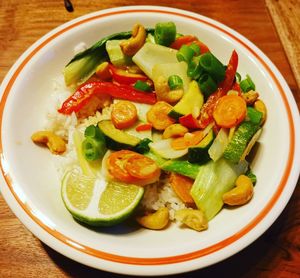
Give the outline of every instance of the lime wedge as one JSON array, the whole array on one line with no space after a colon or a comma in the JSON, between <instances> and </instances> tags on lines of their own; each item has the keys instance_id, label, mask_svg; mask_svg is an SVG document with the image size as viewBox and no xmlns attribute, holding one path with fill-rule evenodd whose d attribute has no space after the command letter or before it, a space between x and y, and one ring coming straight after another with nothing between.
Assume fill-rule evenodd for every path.
<instances>
[{"instance_id":1,"label":"lime wedge","mask_svg":"<svg viewBox=\"0 0 300 278\"><path fill-rule=\"evenodd\" d=\"M75 168L66 172L63 178L61 192L65 206L75 219L92 226L111 226L120 223L130 216L139 203L143 196L144 190L142 187L136 185L110 181L108 182L103 179L96 179L95 176L88 176L83 174L79 168Z\"/></svg>"}]
</instances>

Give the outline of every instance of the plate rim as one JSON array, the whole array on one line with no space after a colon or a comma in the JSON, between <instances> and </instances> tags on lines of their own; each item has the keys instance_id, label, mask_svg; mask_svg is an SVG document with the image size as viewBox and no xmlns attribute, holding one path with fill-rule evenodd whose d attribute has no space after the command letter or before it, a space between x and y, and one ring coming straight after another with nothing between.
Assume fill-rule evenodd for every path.
<instances>
[{"instance_id":1,"label":"plate rim","mask_svg":"<svg viewBox=\"0 0 300 278\"><path fill-rule=\"evenodd\" d=\"M68 252L62 252L64 248L56 246L61 244L76 249L77 252L83 252L90 256L95 254L86 246L76 247L79 243L71 239L64 237L64 240L54 235L55 230L51 229L35 216L33 211L22 202L17 194L13 189L13 181L5 170L5 158L3 154L2 137L2 121L6 100L18 75L34 55L51 41L65 32L79 25L102 17L111 16L133 12L148 12L170 14L183 17L209 25L221 31L242 45L255 56L268 72L270 75L285 102L285 107L290 120L290 138L292 147L289 150L289 158L282 177L279 188L267 205L255 218L242 229L243 230L251 224L259 216L258 224L268 216L270 221L264 221L265 225L258 230L256 225L231 243L223 247L218 244L212 249L208 247L197 251L186 254L168 257L158 258L139 258L129 257L130 261L124 260L124 256L115 255L96 250L100 256L96 258L115 263L121 263L121 269L124 265L141 266L154 266L161 265L163 266L188 262L224 249L235 243L240 246L234 250L228 256L228 252L218 260L207 263L204 267L222 260L236 253L250 244L254 241L266 230L267 230L280 214L289 200L296 185L300 168L292 165L296 158L295 154L299 147L296 143L296 137L299 137L299 128L297 131L297 120L292 116L297 112L298 108L293 101L293 96L286 82L278 70L262 51L259 50L256 46L243 36L227 26L217 21L199 14L183 10L159 6L128 6L119 8L113 8L87 14L72 20L56 28L49 32L37 41L23 53L7 74L2 83L1 88L0 118L1 122L0 139L1 171L6 183L3 187L7 186L9 190L1 190L5 199L11 208L17 215L21 215L19 209L23 209L27 217L30 217L33 222L41 228L49 235L54 236L54 240L41 240L60 253L72 258ZM284 198L282 207L277 209L276 213L273 213L273 218L269 215L270 211L278 202L279 198ZM145 275L144 271L140 267L134 268L132 266L130 271L125 273ZM159 270L153 272L159 272L154 274L164 274L179 273L183 271L177 269L173 272L170 270L166 272ZM33 232L32 224L25 226L40 239L41 236L37 229ZM74 259L80 262L94 267L77 256L73 256ZM101 269L125 274L122 270L120 272L102 267ZM188 270L196 269L200 267L184 267ZM13 203L11 197L14 197L18 207ZM207 249L208 253L203 251L201 256L198 252ZM82 251L82 247L87 249L89 252ZM252 230L252 240L249 236ZM260 214L265 211L264 217ZM244 238L244 243L239 242ZM19 217L24 220L24 216ZM298 166L300 163L294 163Z\"/></svg>"}]
</instances>

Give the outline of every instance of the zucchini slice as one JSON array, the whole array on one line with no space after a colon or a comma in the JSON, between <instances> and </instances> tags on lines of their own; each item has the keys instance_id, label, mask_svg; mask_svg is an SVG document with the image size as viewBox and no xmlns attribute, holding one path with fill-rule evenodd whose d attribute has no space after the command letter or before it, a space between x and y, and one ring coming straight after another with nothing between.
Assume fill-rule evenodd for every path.
<instances>
[{"instance_id":1,"label":"zucchini slice","mask_svg":"<svg viewBox=\"0 0 300 278\"><path fill-rule=\"evenodd\" d=\"M249 121L249 122L246 121L242 123L241 124L235 132L231 140L228 144L225 150L223 155L225 159L226 159L233 163L237 163L245 158L245 154L244 154L250 141L255 134L260 128L259 124L254 124L254 123Z\"/></svg>"},{"instance_id":2,"label":"zucchini slice","mask_svg":"<svg viewBox=\"0 0 300 278\"><path fill-rule=\"evenodd\" d=\"M192 81L189 85L188 91L184 94L180 101L175 105L168 115L173 118L177 119L182 116L189 114L192 114L196 107L200 112L200 108L202 107L204 101L204 97L196 81Z\"/></svg>"},{"instance_id":3,"label":"zucchini slice","mask_svg":"<svg viewBox=\"0 0 300 278\"><path fill-rule=\"evenodd\" d=\"M106 143L108 149L115 150L129 149L133 149L135 147L139 144L141 140L140 139L114 127L113 123L109 120L104 120L100 122L99 121L98 126L104 135Z\"/></svg>"},{"instance_id":4,"label":"zucchini slice","mask_svg":"<svg viewBox=\"0 0 300 278\"><path fill-rule=\"evenodd\" d=\"M188 149L188 161L191 163L195 163L204 164L207 162L211 159L209 154L208 151L213 142L215 137L214 134L213 130L211 129L209 132L199 144Z\"/></svg>"}]
</instances>

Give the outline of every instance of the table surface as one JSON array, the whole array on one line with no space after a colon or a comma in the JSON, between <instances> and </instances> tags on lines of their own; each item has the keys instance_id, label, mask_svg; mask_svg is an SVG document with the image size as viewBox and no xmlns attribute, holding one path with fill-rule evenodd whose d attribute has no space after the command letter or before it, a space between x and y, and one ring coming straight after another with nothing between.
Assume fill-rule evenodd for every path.
<instances>
[{"instance_id":1,"label":"table surface","mask_svg":"<svg viewBox=\"0 0 300 278\"><path fill-rule=\"evenodd\" d=\"M53 0L0 0L0 82L9 69L20 55L35 41L52 29L70 20L87 13L113 7L139 4L160 5L183 9L199 13L221 22L236 30L256 44L275 64L280 70L294 94L298 107L300 107L300 94L289 63L265 3L263 0L249 1L193 0L186 1L159 0L151 0L143 2L136 0L87 0L83 1L73 0L74 12L66 12L63 1ZM225 277L300 277L300 189L298 185L286 208L274 224L256 241L241 252L226 260L208 268L189 273L178 275L174 277L213 277L227 273ZM0 195L0 277L124 277L120 275L112 274L89 268L64 257L42 243L25 228L14 215ZM276 0L282 4L285 0ZM297 1L291 0L295 5Z\"/></svg>"}]
</instances>

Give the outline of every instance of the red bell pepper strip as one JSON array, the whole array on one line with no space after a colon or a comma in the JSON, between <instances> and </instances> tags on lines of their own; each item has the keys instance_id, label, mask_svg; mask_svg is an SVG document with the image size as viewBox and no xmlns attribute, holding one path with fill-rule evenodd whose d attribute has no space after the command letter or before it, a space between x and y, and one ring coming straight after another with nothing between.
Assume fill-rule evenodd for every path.
<instances>
[{"instance_id":1,"label":"red bell pepper strip","mask_svg":"<svg viewBox=\"0 0 300 278\"><path fill-rule=\"evenodd\" d=\"M225 94L232 88L236 73L238 64L238 56L236 51L234 49L225 72L225 77L224 79L219 86L223 90Z\"/></svg>"},{"instance_id":2,"label":"red bell pepper strip","mask_svg":"<svg viewBox=\"0 0 300 278\"><path fill-rule=\"evenodd\" d=\"M115 98L123 99L148 104L152 104L156 103L156 94L147 92L147 93L134 89L132 86L124 84L116 84L109 82L99 81L101 82L90 82L84 84L75 91L75 93L65 100L61 107L58 111L63 114L70 114L73 112L77 112L85 105L86 105L93 95L100 94L107 94Z\"/></svg>"},{"instance_id":3,"label":"red bell pepper strip","mask_svg":"<svg viewBox=\"0 0 300 278\"><path fill-rule=\"evenodd\" d=\"M189 45L193 43L197 44L198 45L200 49L200 53L202 54L210 51L208 47L203 43L199 41L197 37L192 35L187 35L179 37L170 45L171 48L179 50L180 49L182 45Z\"/></svg>"},{"instance_id":4,"label":"red bell pepper strip","mask_svg":"<svg viewBox=\"0 0 300 278\"><path fill-rule=\"evenodd\" d=\"M170 48L176 49L178 50L180 49L182 45L190 43L194 41L198 40L197 37L196 37L192 35L183 35L185 36L181 36L176 39L170 46Z\"/></svg>"},{"instance_id":5,"label":"red bell pepper strip","mask_svg":"<svg viewBox=\"0 0 300 278\"><path fill-rule=\"evenodd\" d=\"M148 123L144 123L146 124L142 124L136 127L136 131L140 132L145 131L151 130L152 128L152 124Z\"/></svg>"},{"instance_id":6,"label":"red bell pepper strip","mask_svg":"<svg viewBox=\"0 0 300 278\"><path fill-rule=\"evenodd\" d=\"M215 92L209 96L206 102L202 107L200 113L199 123L201 128L205 128L207 125L213 121L213 112L215 107L218 100L223 96L232 88L237 68L238 64L238 56L235 50L234 50L229 61L225 74L225 78L224 79L219 86L219 87L216 92Z\"/></svg>"},{"instance_id":7,"label":"red bell pepper strip","mask_svg":"<svg viewBox=\"0 0 300 278\"><path fill-rule=\"evenodd\" d=\"M200 125L198 121L194 118L192 114L188 114L188 115L183 116L179 118L179 123L184 126L190 129L199 129L200 127Z\"/></svg>"},{"instance_id":8,"label":"red bell pepper strip","mask_svg":"<svg viewBox=\"0 0 300 278\"><path fill-rule=\"evenodd\" d=\"M135 84L138 80L142 81L146 81L148 78L148 77L142 74L140 74L130 73L125 70L118 68L117 68L110 64L109 67L109 69L112 75L113 80L121 84L125 84L130 85Z\"/></svg>"},{"instance_id":9,"label":"red bell pepper strip","mask_svg":"<svg viewBox=\"0 0 300 278\"><path fill-rule=\"evenodd\" d=\"M237 82L235 82L232 87L231 89L237 91L238 92L238 96L239 94L241 97L242 93L240 86Z\"/></svg>"}]
</instances>

